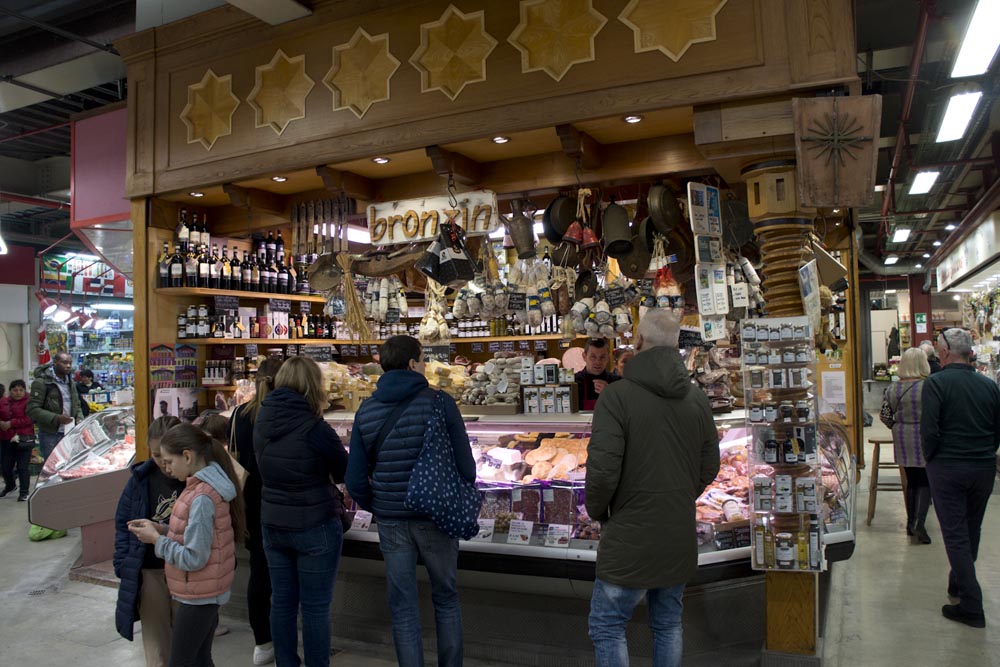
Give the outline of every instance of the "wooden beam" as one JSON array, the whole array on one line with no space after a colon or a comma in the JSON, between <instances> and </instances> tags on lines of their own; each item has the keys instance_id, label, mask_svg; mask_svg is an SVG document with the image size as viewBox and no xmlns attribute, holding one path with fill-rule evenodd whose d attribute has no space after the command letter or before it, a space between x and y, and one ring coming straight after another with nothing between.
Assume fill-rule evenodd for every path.
<instances>
[{"instance_id":1,"label":"wooden beam","mask_svg":"<svg viewBox=\"0 0 1000 667\"><path fill-rule=\"evenodd\" d=\"M338 193L342 191L350 198L370 201L374 198L375 184L371 179L351 172L339 170L328 166L324 165L316 167L316 172L322 179L327 190Z\"/></svg>"},{"instance_id":2,"label":"wooden beam","mask_svg":"<svg viewBox=\"0 0 1000 667\"><path fill-rule=\"evenodd\" d=\"M556 131L562 144L563 152L576 163L578 160L581 168L590 171L600 168L603 163L603 146L586 133L579 130L570 124L556 125Z\"/></svg>"},{"instance_id":3,"label":"wooden beam","mask_svg":"<svg viewBox=\"0 0 1000 667\"><path fill-rule=\"evenodd\" d=\"M261 190L236 185L232 183L223 184L223 189L229 198L232 205L238 208L249 208L254 211L284 217L287 209L287 197Z\"/></svg>"},{"instance_id":4,"label":"wooden beam","mask_svg":"<svg viewBox=\"0 0 1000 667\"><path fill-rule=\"evenodd\" d=\"M461 154L443 148L439 145L432 145L425 148L426 155L431 159L434 171L440 176L446 178L452 176L456 182L470 186L475 186L481 183L483 167L480 163Z\"/></svg>"},{"instance_id":5,"label":"wooden beam","mask_svg":"<svg viewBox=\"0 0 1000 667\"><path fill-rule=\"evenodd\" d=\"M134 415L136 434L136 459L142 461L149 458L148 437L152 400L150 384L150 336L148 321L151 302L154 298L153 288L158 277L158 269L151 260L159 250L157 242L148 240L150 231L147 227L147 209L145 197L131 200L131 217L133 229L134 339L134 392L136 409Z\"/></svg>"},{"instance_id":6,"label":"wooden beam","mask_svg":"<svg viewBox=\"0 0 1000 667\"><path fill-rule=\"evenodd\" d=\"M289 218L285 212L275 213L252 207L249 220L247 209L229 206L210 208L209 227L213 236L239 237L247 236L253 232L270 229L289 224Z\"/></svg>"}]
</instances>

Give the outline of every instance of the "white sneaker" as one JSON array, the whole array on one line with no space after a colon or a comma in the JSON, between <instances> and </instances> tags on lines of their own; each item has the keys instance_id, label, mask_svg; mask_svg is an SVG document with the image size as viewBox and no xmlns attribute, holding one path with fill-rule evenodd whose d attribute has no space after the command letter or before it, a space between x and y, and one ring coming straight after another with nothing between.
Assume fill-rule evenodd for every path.
<instances>
[{"instance_id":1,"label":"white sneaker","mask_svg":"<svg viewBox=\"0 0 1000 667\"><path fill-rule=\"evenodd\" d=\"M269 642L265 644L255 646L253 656L253 664L256 666L266 665L274 662L274 653L273 642Z\"/></svg>"}]
</instances>

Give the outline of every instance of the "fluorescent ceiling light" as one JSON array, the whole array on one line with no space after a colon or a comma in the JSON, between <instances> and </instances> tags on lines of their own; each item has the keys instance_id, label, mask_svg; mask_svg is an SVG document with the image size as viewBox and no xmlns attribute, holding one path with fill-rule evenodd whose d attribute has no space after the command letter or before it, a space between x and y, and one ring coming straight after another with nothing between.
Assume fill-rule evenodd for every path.
<instances>
[{"instance_id":1,"label":"fluorescent ceiling light","mask_svg":"<svg viewBox=\"0 0 1000 667\"><path fill-rule=\"evenodd\" d=\"M947 224L945 228L946 231L952 231L956 229L958 227L954 224Z\"/></svg>"},{"instance_id":2,"label":"fluorescent ceiling light","mask_svg":"<svg viewBox=\"0 0 1000 667\"><path fill-rule=\"evenodd\" d=\"M997 28L1000 23L1000 3L995 0L979 0L964 37L951 74L951 78L974 76L982 74L988 70L1000 43L1000 32Z\"/></svg>"},{"instance_id":3,"label":"fluorescent ceiling light","mask_svg":"<svg viewBox=\"0 0 1000 667\"><path fill-rule=\"evenodd\" d=\"M931 254L929 253L923 253L923 258L930 258L931 256Z\"/></svg>"},{"instance_id":4,"label":"fluorescent ceiling light","mask_svg":"<svg viewBox=\"0 0 1000 667\"><path fill-rule=\"evenodd\" d=\"M935 240L932 244L933 246L938 247L942 245L942 242L939 240Z\"/></svg>"},{"instance_id":5,"label":"fluorescent ceiling light","mask_svg":"<svg viewBox=\"0 0 1000 667\"><path fill-rule=\"evenodd\" d=\"M936 171L923 171L917 173L909 190L908 194L915 195L925 194L929 192L939 176L940 172Z\"/></svg>"},{"instance_id":6,"label":"fluorescent ceiling light","mask_svg":"<svg viewBox=\"0 0 1000 667\"><path fill-rule=\"evenodd\" d=\"M886 294L896 294L898 290L894 289L888 289L883 292Z\"/></svg>"},{"instance_id":7,"label":"fluorescent ceiling light","mask_svg":"<svg viewBox=\"0 0 1000 667\"><path fill-rule=\"evenodd\" d=\"M918 268L922 268L922 264L921 263L917 263L916 265L915 263L915 268L920 269Z\"/></svg>"},{"instance_id":8,"label":"fluorescent ceiling light","mask_svg":"<svg viewBox=\"0 0 1000 667\"><path fill-rule=\"evenodd\" d=\"M370 232L366 229L361 229L351 226L347 226L347 237L349 242L363 244L370 244L371 242Z\"/></svg>"},{"instance_id":9,"label":"fluorescent ceiling light","mask_svg":"<svg viewBox=\"0 0 1000 667\"><path fill-rule=\"evenodd\" d=\"M896 229L893 235L892 240L893 243L902 243L906 241L909 237L912 229L901 227Z\"/></svg>"},{"instance_id":10,"label":"fluorescent ceiling light","mask_svg":"<svg viewBox=\"0 0 1000 667\"><path fill-rule=\"evenodd\" d=\"M883 192L885 191L885 187L884 183L879 185L875 185L874 187L874 191L877 192Z\"/></svg>"},{"instance_id":11,"label":"fluorescent ceiling light","mask_svg":"<svg viewBox=\"0 0 1000 667\"><path fill-rule=\"evenodd\" d=\"M105 303L99 302L91 305L90 307L96 310L117 311L134 311L134 304L125 304Z\"/></svg>"},{"instance_id":12,"label":"fluorescent ceiling light","mask_svg":"<svg viewBox=\"0 0 1000 667\"><path fill-rule=\"evenodd\" d=\"M884 265L892 265L898 263L899 257L895 255L888 255L884 260Z\"/></svg>"},{"instance_id":13,"label":"fluorescent ceiling light","mask_svg":"<svg viewBox=\"0 0 1000 667\"><path fill-rule=\"evenodd\" d=\"M936 139L937 143L957 140L963 137L982 96L982 91L955 94L950 99Z\"/></svg>"}]
</instances>

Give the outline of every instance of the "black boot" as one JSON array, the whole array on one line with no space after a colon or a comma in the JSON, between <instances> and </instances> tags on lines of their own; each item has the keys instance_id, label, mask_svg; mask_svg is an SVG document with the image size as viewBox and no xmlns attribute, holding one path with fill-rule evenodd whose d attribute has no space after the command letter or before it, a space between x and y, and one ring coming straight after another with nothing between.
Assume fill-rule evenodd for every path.
<instances>
[{"instance_id":1,"label":"black boot","mask_svg":"<svg viewBox=\"0 0 1000 667\"><path fill-rule=\"evenodd\" d=\"M913 530L916 502L916 489L911 486L907 486L905 490L904 497L906 516L906 535L911 536L915 535Z\"/></svg>"},{"instance_id":2,"label":"black boot","mask_svg":"<svg viewBox=\"0 0 1000 667\"><path fill-rule=\"evenodd\" d=\"M931 502L931 493L929 487L918 487L916 495L914 515L913 532L919 544L930 544L931 540L925 528L925 522Z\"/></svg>"}]
</instances>

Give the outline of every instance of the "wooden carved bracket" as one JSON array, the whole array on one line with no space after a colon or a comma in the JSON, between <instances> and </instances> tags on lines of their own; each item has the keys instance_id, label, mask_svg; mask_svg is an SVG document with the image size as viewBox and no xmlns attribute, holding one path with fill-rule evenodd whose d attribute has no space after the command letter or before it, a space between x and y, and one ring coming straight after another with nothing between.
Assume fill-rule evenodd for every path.
<instances>
[{"instance_id":1,"label":"wooden carved bracket","mask_svg":"<svg viewBox=\"0 0 1000 667\"><path fill-rule=\"evenodd\" d=\"M466 185L477 185L481 182L483 169L480 163L466 156L445 149L438 145L433 145L425 148L426 154L431 160L435 173L446 178L452 175L456 182Z\"/></svg>"},{"instance_id":2,"label":"wooden carved bracket","mask_svg":"<svg viewBox=\"0 0 1000 667\"><path fill-rule=\"evenodd\" d=\"M280 216L284 216L286 209L286 197L281 195L257 189L227 183L222 186L232 205L238 208L251 208L256 212Z\"/></svg>"},{"instance_id":3,"label":"wooden carved bracket","mask_svg":"<svg viewBox=\"0 0 1000 667\"><path fill-rule=\"evenodd\" d=\"M325 165L316 167L316 173L322 178L325 188L332 192L343 192L347 197L360 200L369 201L375 199L375 185L371 179L351 172L335 169Z\"/></svg>"},{"instance_id":4,"label":"wooden carved bracket","mask_svg":"<svg viewBox=\"0 0 1000 667\"><path fill-rule=\"evenodd\" d=\"M589 135L568 124L556 126L556 131L562 144L563 152L572 159L579 162L582 169L589 170L599 169L603 162L603 146Z\"/></svg>"}]
</instances>

